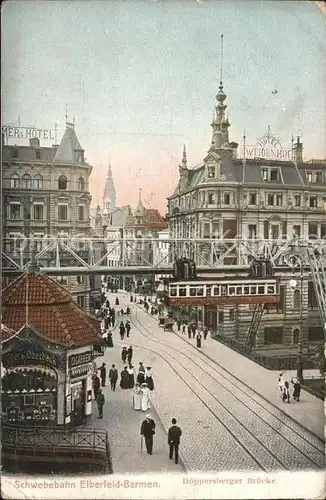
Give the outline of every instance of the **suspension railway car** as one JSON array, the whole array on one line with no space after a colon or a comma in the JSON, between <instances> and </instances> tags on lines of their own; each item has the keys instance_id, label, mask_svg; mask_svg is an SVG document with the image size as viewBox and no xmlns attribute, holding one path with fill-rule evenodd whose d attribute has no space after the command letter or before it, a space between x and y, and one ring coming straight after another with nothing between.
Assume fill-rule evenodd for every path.
<instances>
[{"instance_id":1,"label":"suspension railway car","mask_svg":"<svg viewBox=\"0 0 326 500\"><path fill-rule=\"evenodd\" d=\"M219 304L275 303L279 302L279 286L276 279L252 279L243 278L236 280L203 280L184 282L172 282L169 284L168 301L169 306L194 306Z\"/></svg>"},{"instance_id":2,"label":"suspension railway car","mask_svg":"<svg viewBox=\"0 0 326 500\"><path fill-rule=\"evenodd\" d=\"M255 260L251 267L250 273L248 277L234 278L197 278L195 267L190 264L186 259L181 259L175 268L179 272L175 272L175 279L168 284L168 305L173 307L210 305L219 304L259 304L278 303L280 298L279 284L279 280L273 276L272 268L269 262L264 259Z\"/></svg>"}]
</instances>

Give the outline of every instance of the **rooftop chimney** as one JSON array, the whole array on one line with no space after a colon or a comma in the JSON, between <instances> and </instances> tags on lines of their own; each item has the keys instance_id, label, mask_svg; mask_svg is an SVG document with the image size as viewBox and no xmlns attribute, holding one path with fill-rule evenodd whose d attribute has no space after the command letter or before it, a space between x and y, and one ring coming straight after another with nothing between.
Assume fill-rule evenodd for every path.
<instances>
[{"instance_id":1,"label":"rooftop chimney","mask_svg":"<svg viewBox=\"0 0 326 500\"><path fill-rule=\"evenodd\" d=\"M298 135L297 140L297 141L294 145L293 152L294 158L294 162L297 163L302 163L303 161L303 145L300 141L300 137Z\"/></svg>"}]
</instances>

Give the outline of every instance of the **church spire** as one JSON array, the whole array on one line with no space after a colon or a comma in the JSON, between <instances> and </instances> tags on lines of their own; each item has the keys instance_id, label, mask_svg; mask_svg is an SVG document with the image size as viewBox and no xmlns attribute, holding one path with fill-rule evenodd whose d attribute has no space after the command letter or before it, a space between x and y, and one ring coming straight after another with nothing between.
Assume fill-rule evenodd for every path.
<instances>
[{"instance_id":1,"label":"church spire","mask_svg":"<svg viewBox=\"0 0 326 500\"><path fill-rule=\"evenodd\" d=\"M183 149L182 161L181 164L182 168L187 168L187 160L186 147L184 144Z\"/></svg>"},{"instance_id":2,"label":"church spire","mask_svg":"<svg viewBox=\"0 0 326 500\"><path fill-rule=\"evenodd\" d=\"M226 112L227 106L224 102L226 98L226 95L223 89L223 33L221 36L221 58L220 75L220 79L219 90L216 96L217 103L215 107L215 111L213 116L213 120L211 125L213 130L212 147L216 149L228 147L229 143L228 129L230 124L226 116Z\"/></svg>"}]
</instances>

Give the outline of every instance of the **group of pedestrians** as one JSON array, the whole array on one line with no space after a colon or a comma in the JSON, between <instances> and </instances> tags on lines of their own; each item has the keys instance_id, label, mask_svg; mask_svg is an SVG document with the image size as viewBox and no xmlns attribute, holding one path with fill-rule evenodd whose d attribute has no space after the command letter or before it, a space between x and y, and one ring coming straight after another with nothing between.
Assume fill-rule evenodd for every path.
<instances>
[{"instance_id":1,"label":"group of pedestrians","mask_svg":"<svg viewBox=\"0 0 326 500\"><path fill-rule=\"evenodd\" d=\"M202 346L202 339L206 340L209 332L207 328L204 329L203 334L199 331L197 331L197 327L195 323L189 324L185 321L181 321L181 319L177 319L177 328L178 332L182 331L182 334L187 335L189 339L196 339L196 346L199 348L203 347Z\"/></svg>"},{"instance_id":2,"label":"group of pedestrians","mask_svg":"<svg viewBox=\"0 0 326 500\"><path fill-rule=\"evenodd\" d=\"M282 371L279 375L278 380L278 384L281 394L282 401L290 403L290 385L288 381L286 380L283 372ZM298 402L300 401L301 385L299 381L296 377L292 377L291 382L293 386L293 399Z\"/></svg>"},{"instance_id":3,"label":"group of pedestrians","mask_svg":"<svg viewBox=\"0 0 326 500\"><path fill-rule=\"evenodd\" d=\"M128 320L124 323L125 322L121 321L119 327L119 332L121 340L121 341L124 339L125 333L128 339L129 338L131 329L131 325L129 320Z\"/></svg>"},{"instance_id":4,"label":"group of pedestrians","mask_svg":"<svg viewBox=\"0 0 326 500\"><path fill-rule=\"evenodd\" d=\"M177 422L174 417L171 422L172 424L168 431L168 435L169 457L172 461L174 454L175 464L178 464L179 456L179 450L180 440L182 433L181 428L177 426ZM142 422L140 431L141 437L141 452L142 450L142 438L144 438L147 452L148 454L152 455L153 451L153 437L155 434L156 425L150 414L146 414L146 419Z\"/></svg>"}]
</instances>

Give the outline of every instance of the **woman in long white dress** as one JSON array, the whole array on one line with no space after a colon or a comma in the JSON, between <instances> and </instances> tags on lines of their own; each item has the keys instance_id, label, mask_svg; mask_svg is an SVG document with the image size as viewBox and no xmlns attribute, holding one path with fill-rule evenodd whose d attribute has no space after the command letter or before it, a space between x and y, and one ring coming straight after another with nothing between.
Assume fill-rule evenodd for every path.
<instances>
[{"instance_id":1,"label":"woman in long white dress","mask_svg":"<svg viewBox=\"0 0 326 500\"><path fill-rule=\"evenodd\" d=\"M149 395L150 391L148 388L146 383L143 383L141 386L141 409L142 411L146 411L151 408L150 403L150 397Z\"/></svg>"},{"instance_id":2,"label":"woman in long white dress","mask_svg":"<svg viewBox=\"0 0 326 500\"><path fill-rule=\"evenodd\" d=\"M141 410L141 405L142 391L138 383L137 385L137 382L133 390L133 408L136 410Z\"/></svg>"}]
</instances>

